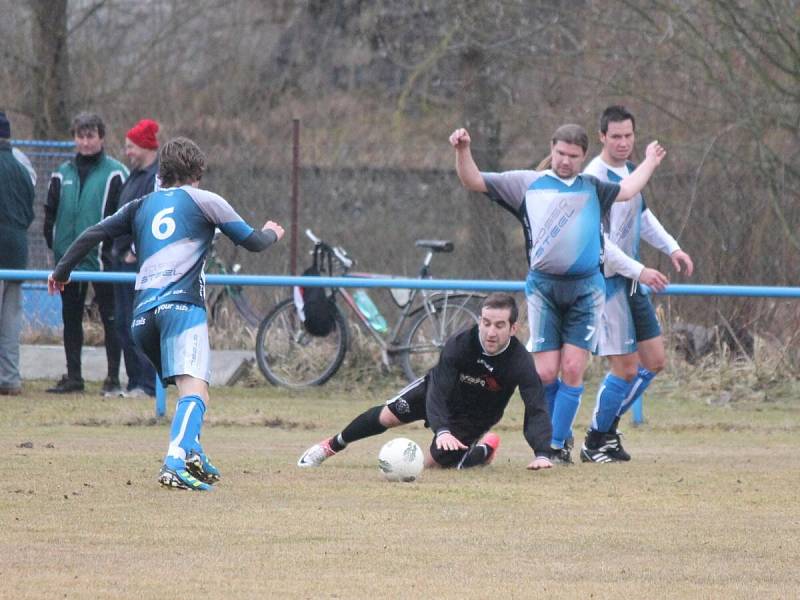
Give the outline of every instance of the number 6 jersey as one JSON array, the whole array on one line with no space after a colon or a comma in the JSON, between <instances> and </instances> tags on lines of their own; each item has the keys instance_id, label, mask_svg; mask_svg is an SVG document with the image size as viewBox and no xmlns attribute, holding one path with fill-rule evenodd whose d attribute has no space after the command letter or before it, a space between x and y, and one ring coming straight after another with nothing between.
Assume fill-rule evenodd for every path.
<instances>
[{"instance_id":1,"label":"number 6 jersey","mask_svg":"<svg viewBox=\"0 0 800 600\"><path fill-rule=\"evenodd\" d=\"M272 231L256 231L244 221L225 199L214 193L186 185L181 187L162 189L126 204L116 213L89 229L75 242L54 270L54 277L59 281L64 281L73 267L73 260L104 238L131 234L140 266L136 280L136 295L133 314L138 315L166 302L184 302L204 307L205 283L203 267L217 227L235 243L253 251L262 250L278 239Z\"/></svg>"}]
</instances>

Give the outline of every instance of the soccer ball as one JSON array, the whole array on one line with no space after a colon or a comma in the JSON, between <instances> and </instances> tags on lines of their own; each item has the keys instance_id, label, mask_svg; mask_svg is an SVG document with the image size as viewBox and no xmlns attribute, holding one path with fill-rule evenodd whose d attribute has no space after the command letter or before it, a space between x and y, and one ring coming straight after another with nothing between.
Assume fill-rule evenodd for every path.
<instances>
[{"instance_id":1,"label":"soccer ball","mask_svg":"<svg viewBox=\"0 0 800 600\"><path fill-rule=\"evenodd\" d=\"M389 481L396 481L411 482L416 480L423 470L424 462L422 449L412 440L405 438L395 438L386 443L380 450L378 458L379 467L385 478Z\"/></svg>"}]
</instances>

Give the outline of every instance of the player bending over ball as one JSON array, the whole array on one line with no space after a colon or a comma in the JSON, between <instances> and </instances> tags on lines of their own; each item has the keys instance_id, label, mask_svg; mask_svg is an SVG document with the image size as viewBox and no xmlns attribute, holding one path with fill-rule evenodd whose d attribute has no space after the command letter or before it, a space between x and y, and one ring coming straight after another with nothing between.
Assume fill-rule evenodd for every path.
<instances>
[{"instance_id":1,"label":"player bending over ball","mask_svg":"<svg viewBox=\"0 0 800 600\"><path fill-rule=\"evenodd\" d=\"M203 491L212 489L210 484L219 480L219 472L212 464L199 443L204 414L209 401L210 351L204 296L205 289L203 265L217 227L235 243L253 252L262 251L281 238L284 232L280 225L268 220L260 231L256 231L241 218L225 199L216 194L197 188L205 167L205 156L194 142L186 138L176 138L166 143L159 152L159 173L162 189L126 204L117 212L81 234L70 247L49 276L48 285L51 294L63 290L71 272L84 256L104 239L132 235L139 265L135 287L136 292L131 329L134 340L155 367L163 383L176 383L179 395L171 429L167 455L158 480L165 487Z\"/></svg>"},{"instance_id":2,"label":"player bending over ball","mask_svg":"<svg viewBox=\"0 0 800 600\"><path fill-rule=\"evenodd\" d=\"M299 467L316 467L354 441L383 433L389 428L421 420L435 433L425 465L460 469L486 465L495 458L500 438L488 430L500 421L511 396L518 386L525 406L524 435L535 454L527 469L537 470L551 467L550 454L551 425L540 380L524 347L514 335L517 329L518 308L513 296L494 292L483 301L479 324L450 338L446 343L438 363L428 374L409 385L384 405L375 406L362 413L339 433L309 448L298 460Z\"/></svg>"}]
</instances>

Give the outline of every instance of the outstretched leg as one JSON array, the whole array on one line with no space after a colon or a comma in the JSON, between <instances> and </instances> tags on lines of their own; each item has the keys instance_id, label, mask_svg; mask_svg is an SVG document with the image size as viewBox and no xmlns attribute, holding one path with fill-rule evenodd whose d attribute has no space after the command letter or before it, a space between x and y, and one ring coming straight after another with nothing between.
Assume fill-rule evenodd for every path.
<instances>
[{"instance_id":1,"label":"outstretched leg","mask_svg":"<svg viewBox=\"0 0 800 600\"><path fill-rule=\"evenodd\" d=\"M319 467L323 461L344 449L347 445L358 440L378 435L393 427L425 418L425 403L426 383L424 378L420 378L408 386L384 405L375 406L363 412L354 419L339 433L316 444L305 451L296 464L300 467Z\"/></svg>"}]
</instances>

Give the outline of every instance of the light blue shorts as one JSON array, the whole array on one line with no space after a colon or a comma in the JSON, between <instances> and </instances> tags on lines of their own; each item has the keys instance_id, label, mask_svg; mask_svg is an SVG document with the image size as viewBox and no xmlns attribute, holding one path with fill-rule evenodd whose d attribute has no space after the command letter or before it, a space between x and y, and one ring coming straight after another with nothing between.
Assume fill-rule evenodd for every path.
<instances>
[{"instance_id":1,"label":"light blue shorts","mask_svg":"<svg viewBox=\"0 0 800 600\"><path fill-rule=\"evenodd\" d=\"M638 342L645 341L661 335L661 329L650 299L638 289L631 293L633 280L617 275L606 280L606 300L600 327L597 354L603 356L627 355L636 351Z\"/></svg>"},{"instance_id":2,"label":"light blue shorts","mask_svg":"<svg viewBox=\"0 0 800 600\"><path fill-rule=\"evenodd\" d=\"M145 313L134 316L131 331L134 341L153 364L164 384L173 383L177 375L188 375L209 382L211 374L210 367L210 348L206 312L204 308L193 304L173 302L160 305Z\"/></svg>"},{"instance_id":3,"label":"light blue shorts","mask_svg":"<svg viewBox=\"0 0 800 600\"><path fill-rule=\"evenodd\" d=\"M551 275L530 271L526 281L526 292L530 333L530 338L527 346L529 351L538 352L560 349L564 344L569 344L591 351L595 350L598 338L598 329L603 309L605 294L605 282L599 270L595 273L579 277L567 277Z\"/></svg>"}]
</instances>

